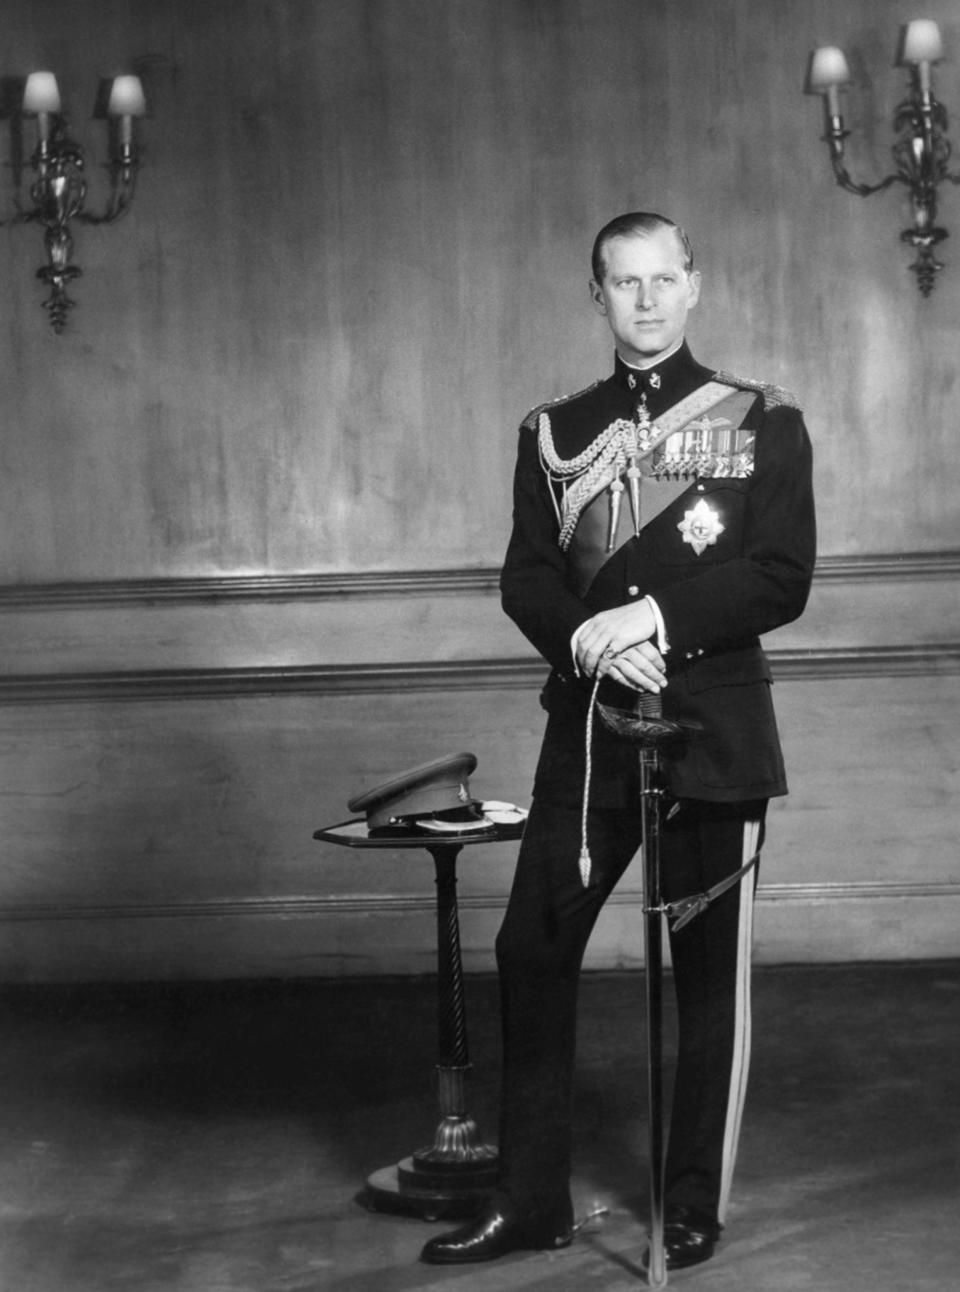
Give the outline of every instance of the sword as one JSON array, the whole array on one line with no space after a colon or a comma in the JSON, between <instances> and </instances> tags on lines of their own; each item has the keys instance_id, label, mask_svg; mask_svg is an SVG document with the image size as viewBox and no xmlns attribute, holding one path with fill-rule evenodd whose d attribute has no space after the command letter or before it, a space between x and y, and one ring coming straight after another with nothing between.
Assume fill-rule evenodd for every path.
<instances>
[{"instance_id":1,"label":"sword","mask_svg":"<svg viewBox=\"0 0 960 1292\"><path fill-rule=\"evenodd\" d=\"M664 1288L667 1283L664 1237L665 1148L663 1082L663 964L661 916L672 913L661 901L660 846L665 791L661 755L668 748L677 749L687 738L690 727L663 719L659 693L640 693L638 713L602 704L596 705L602 721L611 731L639 746L642 841L643 909L645 920L645 958L650 1217L647 1277L650 1288Z\"/></svg>"}]
</instances>

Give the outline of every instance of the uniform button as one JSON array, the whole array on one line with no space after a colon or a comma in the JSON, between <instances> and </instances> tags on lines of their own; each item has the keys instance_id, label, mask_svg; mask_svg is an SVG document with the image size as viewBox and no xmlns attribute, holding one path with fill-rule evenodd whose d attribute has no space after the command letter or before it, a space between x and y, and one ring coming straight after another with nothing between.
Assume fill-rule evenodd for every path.
<instances>
[{"instance_id":1,"label":"uniform button","mask_svg":"<svg viewBox=\"0 0 960 1292\"><path fill-rule=\"evenodd\" d=\"M704 654L704 650L700 647L697 651L697 656L701 656Z\"/></svg>"},{"instance_id":2,"label":"uniform button","mask_svg":"<svg viewBox=\"0 0 960 1292\"><path fill-rule=\"evenodd\" d=\"M628 595L634 597L639 595L639 587L635 585L631 585L628 589Z\"/></svg>"},{"instance_id":3,"label":"uniform button","mask_svg":"<svg viewBox=\"0 0 960 1292\"><path fill-rule=\"evenodd\" d=\"M705 491L705 486L702 484L698 484L697 487L697 491L701 493Z\"/></svg>"}]
</instances>

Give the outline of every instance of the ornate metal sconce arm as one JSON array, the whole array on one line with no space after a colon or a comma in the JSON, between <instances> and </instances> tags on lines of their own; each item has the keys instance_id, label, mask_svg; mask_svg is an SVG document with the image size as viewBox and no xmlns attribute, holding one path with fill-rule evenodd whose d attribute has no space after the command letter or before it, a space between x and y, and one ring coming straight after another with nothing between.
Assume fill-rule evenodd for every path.
<instances>
[{"instance_id":1,"label":"ornate metal sconce arm","mask_svg":"<svg viewBox=\"0 0 960 1292\"><path fill-rule=\"evenodd\" d=\"M877 183L873 184L858 183L852 179L844 161L844 140L849 137L850 131L844 128L842 116L829 116L826 131L822 138L828 145L833 172L838 185L845 190L857 196L867 196L886 189L903 178L899 173L892 173Z\"/></svg>"},{"instance_id":2,"label":"ornate metal sconce arm","mask_svg":"<svg viewBox=\"0 0 960 1292\"><path fill-rule=\"evenodd\" d=\"M828 145L834 177L841 188L857 196L866 197L900 183L910 189L914 224L902 232L901 239L914 247L918 257L911 267L916 274L920 290L925 297L933 290L936 273L944 266L936 258L934 248L949 235L945 229L936 225L937 203L937 185L944 180L960 185L960 174L952 174L948 168L952 148L946 136L947 116L945 109L929 92L918 89L914 96L899 105L894 116L894 128L901 135L891 148L896 170L875 184L860 183L852 179L844 160L844 142L850 133L844 127L841 115L828 115L823 141Z\"/></svg>"},{"instance_id":3,"label":"ornate metal sconce arm","mask_svg":"<svg viewBox=\"0 0 960 1292\"><path fill-rule=\"evenodd\" d=\"M960 185L960 175L949 171L951 147L947 137L947 112L932 93L932 67L943 59L943 43L937 23L924 19L910 21L903 29L898 64L910 67L909 97L897 106L892 124L898 137L891 148L895 170L875 184L859 183L852 178L844 160L845 140L849 135L840 112L840 91L852 82L844 51L834 46L824 46L814 52L808 69L807 92L823 95L826 124L823 140L827 143L836 184L856 196L866 197L900 182L909 189L913 213L913 226L903 231L900 238L914 247L918 256L911 268L916 274L921 293L926 296L932 291L936 273L943 267L934 255L936 245L948 236L947 230L936 225L938 185L944 181Z\"/></svg>"},{"instance_id":4,"label":"ornate metal sconce arm","mask_svg":"<svg viewBox=\"0 0 960 1292\"><path fill-rule=\"evenodd\" d=\"M901 135L891 149L899 176L909 188L913 213L913 225L901 233L901 240L914 247L918 255L911 268L917 276L918 287L925 297L933 290L936 274L944 265L936 259L935 247L948 236L947 230L936 223L939 184L945 180L960 183L960 176L949 173L951 146L946 136L948 125L946 110L933 96L929 88L922 88L918 79L911 98L900 104L894 115L894 127Z\"/></svg>"},{"instance_id":5,"label":"ornate metal sconce arm","mask_svg":"<svg viewBox=\"0 0 960 1292\"><path fill-rule=\"evenodd\" d=\"M19 215L20 220L42 223L45 227L44 239L47 255L47 264L38 269L36 276L50 287L50 294L43 303L55 332L60 333L65 325L68 311L74 304L68 293L68 285L83 272L70 262L73 245L69 223L82 212L87 190L82 149L65 134L65 123L58 117L49 136L40 140L31 160L36 176L30 190L32 209Z\"/></svg>"},{"instance_id":6,"label":"ornate metal sconce arm","mask_svg":"<svg viewBox=\"0 0 960 1292\"><path fill-rule=\"evenodd\" d=\"M68 286L82 271L71 263L72 242L71 223L104 224L118 220L130 209L135 192L139 162L134 121L147 111L140 79L135 76L121 76L100 84L111 91L104 110L94 114L106 117L109 143L109 190L105 207L99 214L86 210L87 186L82 148L68 136L55 76L48 72L31 73L25 82L22 105L23 116L37 118L37 145L30 160L35 176L29 190L30 207L25 209L16 195L14 213L6 223L42 223L48 262L37 271L37 277L48 285L51 293L43 303L56 333L62 332L73 303L68 294Z\"/></svg>"},{"instance_id":7,"label":"ornate metal sconce arm","mask_svg":"<svg viewBox=\"0 0 960 1292\"><path fill-rule=\"evenodd\" d=\"M122 144L118 152L105 167L109 171L110 191L106 207L101 214L84 211L77 217L84 223L97 225L112 223L124 216L130 210L135 194L137 177L140 164L139 157L132 144Z\"/></svg>"}]
</instances>

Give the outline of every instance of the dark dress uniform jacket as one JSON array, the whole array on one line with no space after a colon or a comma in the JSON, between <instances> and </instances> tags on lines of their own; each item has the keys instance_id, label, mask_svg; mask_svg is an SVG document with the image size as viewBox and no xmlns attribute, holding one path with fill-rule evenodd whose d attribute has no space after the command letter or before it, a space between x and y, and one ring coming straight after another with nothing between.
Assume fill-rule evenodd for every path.
<instances>
[{"instance_id":1,"label":"dark dress uniform jacket","mask_svg":"<svg viewBox=\"0 0 960 1292\"><path fill-rule=\"evenodd\" d=\"M728 802L765 798L786 793L786 781L770 693L771 673L758 636L798 617L806 604L815 558L815 528L811 476L811 448L801 414L783 391L719 374L696 363L686 346L657 366L658 389L617 360L614 375L568 400L546 406L558 456L574 458L616 419L634 417L641 386L654 419L706 382L715 379L757 393L742 426L755 432L753 473L743 478L717 477L690 478L689 486L605 561L584 593L578 594L568 556L558 545L559 523L537 442L537 408L521 426L514 486L514 525L500 582L504 609L553 668L541 698L549 716L534 786L534 797L555 802L580 802L584 778L585 720L592 681L577 676L569 644L576 629L596 612L651 595L662 612L669 648L665 657L668 683L662 694L664 717L702 724L703 734L667 766L670 788L677 797ZM637 805L636 752L594 723L590 801L593 806L628 807ZM713 544L698 552L680 533L685 515L702 497L724 526ZM636 695L606 680L598 699L630 708ZM660 487L656 480L644 479L641 509Z\"/></svg>"}]
</instances>

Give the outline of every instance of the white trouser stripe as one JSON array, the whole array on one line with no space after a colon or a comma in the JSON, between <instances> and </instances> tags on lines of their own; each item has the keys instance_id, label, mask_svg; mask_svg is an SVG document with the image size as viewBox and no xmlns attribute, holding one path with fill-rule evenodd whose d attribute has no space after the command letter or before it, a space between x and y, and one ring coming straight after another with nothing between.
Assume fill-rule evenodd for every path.
<instances>
[{"instance_id":1,"label":"white trouser stripe","mask_svg":"<svg viewBox=\"0 0 960 1292\"><path fill-rule=\"evenodd\" d=\"M740 881L739 930L736 975L735 1031L723 1150L721 1188L718 1209L718 1221L723 1224L728 1206L746 1091L751 1045L751 954L752 950L754 893L757 870L753 870ZM743 829L742 864L746 864L755 854L760 834L760 821L745 821Z\"/></svg>"}]
</instances>

